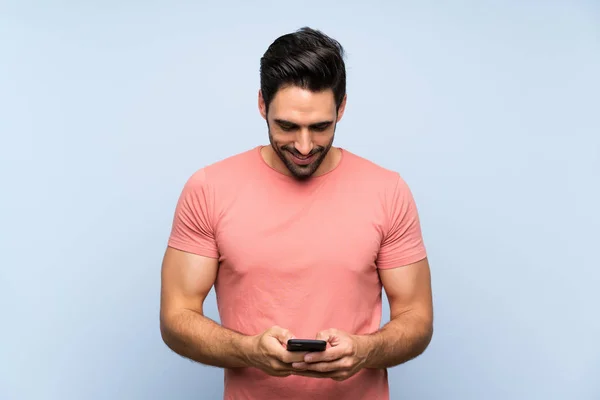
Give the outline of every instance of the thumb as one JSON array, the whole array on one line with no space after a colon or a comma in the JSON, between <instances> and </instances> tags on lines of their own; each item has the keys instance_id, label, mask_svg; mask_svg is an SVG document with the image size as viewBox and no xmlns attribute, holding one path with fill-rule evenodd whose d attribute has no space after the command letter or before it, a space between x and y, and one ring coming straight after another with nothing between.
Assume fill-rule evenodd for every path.
<instances>
[{"instance_id":1,"label":"thumb","mask_svg":"<svg viewBox=\"0 0 600 400\"><path fill-rule=\"evenodd\" d=\"M288 340L294 338L294 335L288 330L277 326L272 328L271 336L274 337L278 340L283 344L286 345Z\"/></svg>"},{"instance_id":2,"label":"thumb","mask_svg":"<svg viewBox=\"0 0 600 400\"><path fill-rule=\"evenodd\" d=\"M331 342L331 341L335 336L335 331L332 329L326 329L328 330L321 331L317 333L316 338L318 340L323 340L327 342Z\"/></svg>"}]
</instances>

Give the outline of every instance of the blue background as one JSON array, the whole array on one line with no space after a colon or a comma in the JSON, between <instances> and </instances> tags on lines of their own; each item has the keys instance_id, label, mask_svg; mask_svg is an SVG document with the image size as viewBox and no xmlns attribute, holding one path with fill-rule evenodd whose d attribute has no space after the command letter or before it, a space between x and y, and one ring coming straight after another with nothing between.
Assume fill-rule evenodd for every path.
<instances>
[{"instance_id":1,"label":"blue background","mask_svg":"<svg viewBox=\"0 0 600 400\"><path fill-rule=\"evenodd\" d=\"M176 200L186 179L198 168L267 141L266 127L257 110L259 57L276 37L308 24L340 40L347 50L349 103L335 143L402 174L410 185L419 206L432 268L436 315L434 339L424 355L390 371L392 399L600 399L599 236L600 217L600 5L593 1L312 2L58 1L0 1L0 302L3 322L0 331L0 399L218 399L222 394L222 371L192 363L173 354L161 341L158 323L160 268ZM212 292L206 308L209 317L219 319Z\"/></svg>"}]
</instances>

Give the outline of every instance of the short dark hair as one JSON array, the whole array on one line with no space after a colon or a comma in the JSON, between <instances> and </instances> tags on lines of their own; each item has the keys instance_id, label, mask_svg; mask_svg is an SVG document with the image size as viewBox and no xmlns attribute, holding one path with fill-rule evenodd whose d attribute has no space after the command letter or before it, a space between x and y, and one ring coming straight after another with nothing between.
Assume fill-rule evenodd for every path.
<instances>
[{"instance_id":1,"label":"short dark hair","mask_svg":"<svg viewBox=\"0 0 600 400\"><path fill-rule=\"evenodd\" d=\"M316 92L328 89L333 91L337 110L339 108L346 94L346 73L344 59L344 50L340 43L319 31L308 27L303 27L295 32L283 35L275 40L269 47L260 61L260 82L262 94L267 110L276 93L280 88L290 85L296 86Z\"/></svg>"}]
</instances>

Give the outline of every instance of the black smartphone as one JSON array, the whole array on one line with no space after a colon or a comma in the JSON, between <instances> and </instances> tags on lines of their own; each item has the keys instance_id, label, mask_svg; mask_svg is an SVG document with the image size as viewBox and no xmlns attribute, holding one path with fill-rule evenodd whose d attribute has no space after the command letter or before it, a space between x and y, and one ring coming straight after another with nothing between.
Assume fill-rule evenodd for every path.
<instances>
[{"instance_id":1,"label":"black smartphone","mask_svg":"<svg viewBox=\"0 0 600 400\"><path fill-rule=\"evenodd\" d=\"M287 342L287 350L297 352L316 352L325 351L327 342L323 340L299 339L289 339Z\"/></svg>"}]
</instances>

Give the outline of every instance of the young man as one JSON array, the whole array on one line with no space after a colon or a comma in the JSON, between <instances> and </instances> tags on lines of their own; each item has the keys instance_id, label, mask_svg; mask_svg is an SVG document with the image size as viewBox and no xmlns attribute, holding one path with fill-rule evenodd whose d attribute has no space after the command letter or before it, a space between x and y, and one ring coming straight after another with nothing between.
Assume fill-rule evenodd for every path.
<instances>
[{"instance_id":1,"label":"young man","mask_svg":"<svg viewBox=\"0 0 600 400\"><path fill-rule=\"evenodd\" d=\"M343 116L346 103L346 77L341 44L318 31L306 28L278 38L261 58L261 89L259 93L259 111L267 122L270 146L260 146L200 169L186 183L176 208L174 222L163 264L161 300L161 330L164 341L174 352L203 364L225 368L225 399L388 399L387 368L409 361L423 352L431 341L433 317L429 269L417 211L411 192L398 173L383 168L333 144L337 123ZM327 340L327 350L320 352L292 352L285 349L289 338ZM203 316L203 301L214 284L222 325ZM380 329L382 286L390 302L391 321Z\"/></svg>"}]
</instances>

